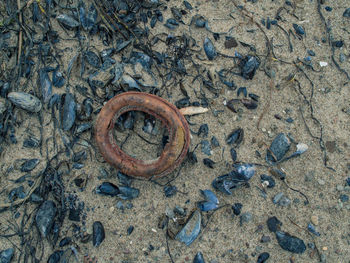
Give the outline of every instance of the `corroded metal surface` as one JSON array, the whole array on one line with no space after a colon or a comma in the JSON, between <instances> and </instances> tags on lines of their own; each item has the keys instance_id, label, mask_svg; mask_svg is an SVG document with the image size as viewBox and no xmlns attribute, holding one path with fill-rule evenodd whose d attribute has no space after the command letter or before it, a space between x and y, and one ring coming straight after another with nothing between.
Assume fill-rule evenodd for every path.
<instances>
[{"instance_id":1,"label":"corroded metal surface","mask_svg":"<svg viewBox=\"0 0 350 263\"><path fill-rule=\"evenodd\" d=\"M125 92L109 100L99 113L95 126L96 141L99 149L102 155L107 162L122 172L130 176L147 178L163 176L173 171L184 159L189 148L190 138L189 128L187 122L183 116L175 106L167 101L157 96L146 93L138 92ZM160 156L156 159L144 161L133 158L122 151L116 143L113 134L114 125L119 116L128 111L141 111L152 115L163 122L169 133L169 141L164 148Z\"/></svg>"}]
</instances>

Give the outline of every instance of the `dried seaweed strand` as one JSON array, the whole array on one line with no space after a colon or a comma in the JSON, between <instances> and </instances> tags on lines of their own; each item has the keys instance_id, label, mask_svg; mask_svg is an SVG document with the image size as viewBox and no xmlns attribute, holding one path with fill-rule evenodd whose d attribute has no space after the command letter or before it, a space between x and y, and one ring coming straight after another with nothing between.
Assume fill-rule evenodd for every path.
<instances>
[{"instance_id":1,"label":"dried seaweed strand","mask_svg":"<svg viewBox=\"0 0 350 263\"><path fill-rule=\"evenodd\" d=\"M25 198L16 200L16 201L10 203L6 203L0 204L0 210L15 206L21 204L31 197L31 195L41 183L42 179L42 178L40 175L36 180L34 184L28 193Z\"/></svg>"},{"instance_id":2,"label":"dried seaweed strand","mask_svg":"<svg viewBox=\"0 0 350 263\"><path fill-rule=\"evenodd\" d=\"M328 42L331 47L332 55L331 57L333 62L338 70L339 71L346 75L347 79L350 80L350 76L348 72L344 69L340 67L340 65L336 62L335 57L335 49L331 42L331 39L330 34L331 28L328 26L326 21L321 11L321 0L317 0L317 10L322 21L325 27L325 33L327 36Z\"/></svg>"},{"instance_id":3,"label":"dried seaweed strand","mask_svg":"<svg viewBox=\"0 0 350 263\"><path fill-rule=\"evenodd\" d=\"M303 121L310 135L315 139L319 140L319 144L322 152L323 154L323 158L324 166L329 169L333 171L335 171L335 169L327 165L327 153L324 142L323 137L323 126L320 121L316 118L314 114L314 110L312 101L314 93L314 84L307 74L306 74L302 68L295 63L294 64L298 71L302 72L303 74L310 83L311 85L311 91L310 98L308 99L301 89L301 85L299 81L295 79L293 80L297 83L298 87L298 92L303 96L304 100L307 104L309 107L311 118L319 127L320 131L320 136L316 136L312 134L310 129L307 124L303 114L301 108L298 109L300 110L302 117Z\"/></svg>"},{"instance_id":4,"label":"dried seaweed strand","mask_svg":"<svg viewBox=\"0 0 350 263\"><path fill-rule=\"evenodd\" d=\"M260 123L262 119L268 110L270 106L270 102L272 97L272 91L274 86L274 82L272 78L270 80L269 90L269 94L268 98L267 103L264 108L262 113L260 114L257 124L257 129L259 130Z\"/></svg>"}]
</instances>

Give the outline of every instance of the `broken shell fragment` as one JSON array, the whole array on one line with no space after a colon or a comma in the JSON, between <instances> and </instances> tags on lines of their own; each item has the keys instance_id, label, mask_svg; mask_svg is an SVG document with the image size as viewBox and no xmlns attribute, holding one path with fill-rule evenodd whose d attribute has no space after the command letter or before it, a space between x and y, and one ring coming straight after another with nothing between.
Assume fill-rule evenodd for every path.
<instances>
[{"instance_id":1,"label":"broken shell fragment","mask_svg":"<svg viewBox=\"0 0 350 263\"><path fill-rule=\"evenodd\" d=\"M200 107L191 106L183 108L182 108L179 110L181 114L186 115L191 115L200 114L208 112L208 108Z\"/></svg>"},{"instance_id":2,"label":"broken shell fragment","mask_svg":"<svg viewBox=\"0 0 350 263\"><path fill-rule=\"evenodd\" d=\"M197 238L200 232L201 228L201 215L199 211L200 210L196 210L181 231L176 235L175 239L180 241L184 243L188 246Z\"/></svg>"},{"instance_id":3,"label":"broken shell fragment","mask_svg":"<svg viewBox=\"0 0 350 263\"><path fill-rule=\"evenodd\" d=\"M28 93L20 92L10 92L8 95L8 99L14 104L18 107L19 107L30 112L38 112L41 110L42 106L42 104L38 98Z\"/></svg>"}]
</instances>

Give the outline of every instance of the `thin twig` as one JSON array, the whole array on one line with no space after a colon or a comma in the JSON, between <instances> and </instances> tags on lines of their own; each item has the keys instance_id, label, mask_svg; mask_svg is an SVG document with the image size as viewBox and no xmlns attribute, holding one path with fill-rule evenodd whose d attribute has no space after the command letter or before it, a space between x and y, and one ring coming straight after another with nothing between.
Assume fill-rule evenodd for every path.
<instances>
[{"instance_id":1,"label":"thin twig","mask_svg":"<svg viewBox=\"0 0 350 263\"><path fill-rule=\"evenodd\" d=\"M18 50L17 65L21 64L20 63L21 54L22 50L23 34L21 27L20 27L19 31L18 46ZM22 24L22 13L20 12L18 13L19 17L19 23ZM21 4L20 0L17 0L18 11L19 10L21 10Z\"/></svg>"}]
</instances>

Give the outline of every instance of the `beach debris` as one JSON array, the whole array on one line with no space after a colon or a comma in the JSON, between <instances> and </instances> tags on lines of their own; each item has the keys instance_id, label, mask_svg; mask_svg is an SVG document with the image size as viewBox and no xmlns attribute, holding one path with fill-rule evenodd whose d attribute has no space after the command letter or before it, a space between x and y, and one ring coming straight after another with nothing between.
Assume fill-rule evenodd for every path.
<instances>
[{"instance_id":1,"label":"beach debris","mask_svg":"<svg viewBox=\"0 0 350 263\"><path fill-rule=\"evenodd\" d=\"M275 138L268 149L267 150L266 157L266 161L270 164L275 165L277 164L299 156L308 150L308 146L306 144L302 143L298 143L296 146L296 151L289 156L285 157L285 156L290 149L291 145L291 141L290 140L284 133L279 133Z\"/></svg>"},{"instance_id":2,"label":"beach debris","mask_svg":"<svg viewBox=\"0 0 350 263\"><path fill-rule=\"evenodd\" d=\"M254 56L249 56L249 55L241 59L240 60L239 67L241 71L241 76L245 79L249 80L253 79L257 69L259 68L260 62L258 58Z\"/></svg>"},{"instance_id":3,"label":"beach debris","mask_svg":"<svg viewBox=\"0 0 350 263\"><path fill-rule=\"evenodd\" d=\"M73 30L78 27L79 27L79 22L71 16L66 14L59 14L56 18L59 23L65 28L69 30Z\"/></svg>"},{"instance_id":4,"label":"beach debris","mask_svg":"<svg viewBox=\"0 0 350 263\"><path fill-rule=\"evenodd\" d=\"M42 236L42 237L46 238L49 234L52 228L54 221L55 216L57 212L57 210L56 206L54 202L50 200L47 200L40 206L36 214L35 220L37 228Z\"/></svg>"},{"instance_id":5,"label":"beach debris","mask_svg":"<svg viewBox=\"0 0 350 263\"><path fill-rule=\"evenodd\" d=\"M282 222L277 219L277 217L273 216L274 217L269 217L267 221L267 224L269 231L276 233L276 231L280 230L281 226L282 226Z\"/></svg>"},{"instance_id":6,"label":"beach debris","mask_svg":"<svg viewBox=\"0 0 350 263\"><path fill-rule=\"evenodd\" d=\"M21 168L21 172L29 172L31 171L39 164L40 160L36 158L32 159L30 159L24 160L26 161L22 164Z\"/></svg>"},{"instance_id":7,"label":"beach debris","mask_svg":"<svg viewBox=\"0 0 350 263\"><path fill-rule=\"evenodd\" d=\"M190 217L185 225L176 236L175 239L184 243L188 246L197 238L200 232L201 228L201 215L198 209Z\"/></svg>"},{"instance_id":8,"label":"beach debris","mask_svg":"<svg viewBox=\"0 0 350 263\"><path fill-rule=\"evenodd\" d=\"M186 115L193 115L200 114L208 112L208 108L201 107L189 106L190 107L185 107L180 109L181 114Z\"/></svg>"},{"instance_id":9,"label":"beach debris","mask_svg":"<svg viewBox=\"0 0 350 263\"><path fill-rule=\"evenodd\" d=\"M276 237L278 242L282 249L283 249L290 252L295 253L301 254L305 252L306 248L306 246L303 240L297 237L293 236L288 233L280 231L276 231Z\"/></svg>"},{"instance_id":10,"label":"beach debris","mask_svg":"<svg viewBox=\"0 0 350 263\"><path fill-rule=\"evenodd\" d=\"M305 33L305 32L302 26L299 25L294 23L293 26L293 27L295 31L298 35L304 35Z\"/></svg>"},{"instance_id":11,"label":"beach debris","mask_svg":"<svg viewBox=\"0 0 350 263\"><path fill-rule=\"evenodd\" d=\"M61 250L57 250L59 251L56 251L49 256L47 263L56 263L60 262L61 256L62 256L64 252Z\"/></svg>"},{"instance_id":12,"label":"beach debris","mask_svg":"<svg viewBox=\"0 0 350 263\"><path fill-rule=\"evenodd\" d=\"M203 212L205 212L217 209L219 204L219 202L215 194L210 190L201 190L201 194L205 197L206 200L197 202L197 207Z\"/></svg>"},{"instance_id":13,"label":"beach debris","mask_svg":"<svg viewBox=\"0 0 350 263\"><path fill-rule=\"evenodd\" d=\"M204 257L202 253L203 252L197 252L197 253L194 258L193 261L193 263L205 263Z\"/></svg>"},{"instance_id":14,"label":"beach debris","mask_svg":"<svg viewBox=\"0 0 350 263\"><path fill-rule=\"evenodd\" d=\"M344 11L343 16L343 17L350 18L350 8L348 8Z\"/></svg>"},{"instance_id":15,"label":"beach debris","mask_svg":"<svg viewBox=\"0 0 350 263\"><path fill-rule=\"evenodd\" d=\"M96 193L99 194L103 195L112 196L112 197L116 196L121 193L120 192L119 187L113 184L113 183L108 182L104 182L96 188Z\"/></svg>"},{"instance_id":16,"label":"beach debris","mask_svg":"<svg viewBox=\"0 0 350 263\"><path fill-rule=\"evenodd\" d=\"M234 165L234 171L233 169L230 173L217 177L212 183L212 185L215 189L227 194L230 195L233 193L230 191L238 188L244 185L249 185L248 182L255 173L255 168L253 164L241 163L237 163L235 164Z\"/></svg>"},{"instance_id":17,"label":"beach debris","mask_svg":"<svg viewBox=\"0 0 350 263\"><path fill-rule=\"evenodd\" d=\"M96 188L96 193L98 194L115 197L116 196L124 200L130 200L136 198L139 194L139 190L125 185L123 186L117 186L112 183L108 182L104 182Z\"/></svg>"},{"instance_id":18,"label":"beach debris","mask_svg":"<svg viewBox=\"0 0 350 263\"><path fill-rule=\"evenodd\" d=\"M3 263L10 263L14 255L14 249L12 248L7 248L9 249L2 250L0 253L0 262Z\"/></svg>"},{"instance_id":19,"label":"beach debris","mask_svg":"<svg viewBox=\"0 0 350 263\"><path fill-rule=\"evenodd\" d=\"M164 193L166 197L170 197L176 194L177 192L177 188L178 187L174 186L168 185L170 186L164 186Z\"/></svg>"},{"instance_id":20,"label":"beach debris","mask_svg":"<svg viewBox=\"0 0 350 263\"><path fill-rule=\"evenodd\" d=\"M259 255L257 261L257 263L264 263L269 259L270 255L268 252L264 252L260 254Z\"/></svg>"},{"instance_id":21,"label":"beach debris","mask_svg":"<svg viewBox=\"0 0 350 263\"><path fill-rule=\"evenodd\" d=\"M42 104L38 98L28 93L20 92L10 92L8 95L8 99L14 104L18 107L19 107L30 112L31 112L35 113L40 111L42 107Z\"/></svg>"},{"instance_id":22,"label":"beach debris","mask_svg":"<svg viewBox=\"0 0 350 263\"><path fill-rule=\"evenodd\" d=\"M274 178L265 174L262 174L260 175L261 183L268 188L273 188L275 186L275 182Z\"/></svg>"},{"instance_id":23,"label":"beach debris","mask_svg":"<svg viewBox=\"0 0 350 263\"><path fill-rule=\"evenodd\" d=\"M52 83L50 79L46 68L43 68L39 70L39 78L38 76L39 85L41 88L41 92L43 101L45 104L48 103L52 95ZM38 109L38 106L37 107Z\"/></svg>"},{"instance_id":24,"label":"beach debris","mask_svg":"<svg viewBox=\"0 0 350 263\"><path fill-rule=\"evenodd\" d=\"M232 208L234 215L238 216L239 215L241 214L241 211L243 207L243 204L239 203L235 203L231 208Z\"/></svg>"},{"instance_id":25,"label":"beach debris","mask_svg":"<svg viewBox=\"0 0 350 263\"><path fill-rule=\"evenodd\" d=\"M246 223L250 222L253 218L253 217L252 213L248 212L246 212L240 215L240 226L243 226L244 223Z\"/></svg>"},{"instance_id":26,"label":"beach debris","mask_svg":"<svg viewBox=\"0 0 350 263\"><path fill-rule=\"evenodd\" d=\"M239 127L234 130L228 135L226 139L226 143L230 145L235 145L233 146L238 147L242 142L244 138L244 131L243 129Z\"/></svg>"},{"instance_id":27,"label":"beach debris","mask_svg":"<svg viewBox=\"0 0 350 263\"><path fill-rule=\"evenodd\" d=\"M217 54L216 50L212 42L209 38L206 37L203 44L204 50L209 60L214 60L216 58Z\"/></svg>"},{"instance_id":28,"label":"beach debris","mask_svg":"<svg viewBox=\"0 0 350 263\"><path fill-rule=\"evenodd\" d=\"M313 223L308 223L308 224L307 228L309 232L317 236L320 236L321 235L316 229L315 225L311 224Z\"/></svg>"},{"instance_id":29,"label":"beach debris","mask_svg":"<svg viewBox=\"0 0 350 263\"><path fill-rule=\"evenodd\" d=\"M96 220L93 224L93 240L92 240L94 248L95 247L99 247L105 238L105 231L103 226L101 222L97 221Z\"/></svg>"}]
</instances>

